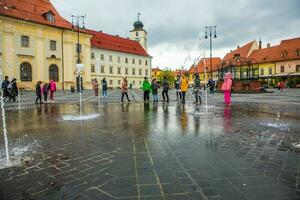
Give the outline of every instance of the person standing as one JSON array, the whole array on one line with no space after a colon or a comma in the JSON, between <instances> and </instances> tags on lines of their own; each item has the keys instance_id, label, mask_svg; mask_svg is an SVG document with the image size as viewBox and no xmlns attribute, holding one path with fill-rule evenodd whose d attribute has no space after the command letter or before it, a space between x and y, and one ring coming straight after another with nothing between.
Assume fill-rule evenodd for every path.
<instances>
[{"instance_id":1,"label":"person standing","mask_svg":"<svg viewBox=\"0 0 300 200\"><path fill-rule=\"evenodd\" d=\"M44 99L44 103L47 103L48 99L49 84L45 82L42 86L42 92Z\"/></svg>"},{"instance_id":2,"label":"person standing","mask_svg":"<svg viewBox=\"0 0 300 200\"><path fill-rule=\"evenodd\" d=\"M103 98L107 98L107 83L106 78L103 78L102 83L102 96Z\"/></svg>"},{"instance_id":3,"label":"person standing","mask_svg":"<svg viewBox=\"0 0 300 200\"><path fill-rule=\"evenodd\" d=\"M209 78L208 85L210 93L210 95L213 95L214 94L214 90L215 84L213 80L211 79L213 78Z\"/></svg>"},{"instance_id":4,"label":"person standing","mask_svg":"<svg viewBox=\"0 0 300 200\"><path fill-rule=\"evenodd\" d=\"M182 97L181 91L180 88L180 76L177 76L177 78L174 82L174 84L176 91L176 95L177 101L181 101Z\"/></svg>"},{"instance_id":5,"label":"person standing","mask_svg":"<svg viewBox=\"0 0 300 200\"><path fill-rule=\"evenodd\" d=\"M50 86L50 97L49 101L52 103L54 103L54 94L56 91L56 84L53 79L52 81L51 79L50 83L49 88Z\"/></svg>"},{"instance_id":6,"label":"person standing","mask_svg":"<svg viewBox=\"0 0 300 200\"><path fill-rule=\"evenodd\" d=\"M195 74L194 85L194 91L195 99L195 103L198 103L200 100L200 104L202 102L201 97L201 83L200 79L199 74Z\"/></svg>"},{"instance_id":7,"label":"person standing","mask_svg":"<svg viewBox=\"0 0 300 200\"><path fill-rule=\"evenodd\" d=\"M225 78L221 88L222 91L224 91L224 102L225 104L230 105L231 103L231 91L233 83L232 78L232 74L229 72L225 74Z\"/></svg>"},{"instance_id":8,"label":"person standing","mask_svg":"<svg viewBox=\"0 0 300 200\"><path fill-rule=\"evenodd\" d=\"M284 84L284 82L282 81L279 83L280 91L283 92Z\"/></svg>"},{"instance_id":9,"label":"person standing","mask_svg":"<svg viewBox=\"0 0 300 200\"><path fill-rule=\"evenodd\" d=\"M185 96L188 89L188 81L185 75L182 75L181 79L181 83L180 87L182 95L182 102L184 105L185 101Z\"/></svg>"},{"instance_id":10,"label":"person standing","mask_svg":"<svg viewBox=\"0 0 300 200\"><path fill-rule=\"evenodd\" d=\"M95 96L98 97L98 93L99 85L97 79L94 79L93 83L92 83Z\"/></svg>"},{"instance_id":11,"label":"person standing","mask_svg":"<svg viewBox=\"0 0 300 200\"><path fill-rule=\"evenodd\" d=\"M127 77L124 77L122 82L121 89L122 93L121 100L122 104L124 101L123 102L124 97L125 95L128 101L129 103L130 101L130 100L128 96L128 84Z\"/></svg>"},{"instance_id":12,"label":"person standing","mask_svg":"<svg viewBox=\"0 0 300 200\"><path fill-rule=\"evenodd\" d=\"M10 83L8 79L8 76L5 76L5 79L2 83L3 97L6 98L4 97L9 97L9 92L8 87Z\"/></svg>"},{"instance_id":13,"label":"person standing","mask_svg":"<svg viewBox=\"0 0 300 200\"><path fill-rule=\"evenodd\" d=\"M37 95L35 103L36 104L38 103L38 99L40 104L42 103L42 84L41 86L42 82L40 81L38 81L36 85L36 97Z\"/></svg>"},{"instance_id":14,"label":"person standing","mask_svg":"<svg viewBox=\"0 0 300 200\"><path fill-rule=\"evenodd\" d=\"M162 84L163 90L162 94L163 98L163 102L167 101L165 102L169 103L169 95L168 97L169 84L168 80L166 76L164 76Z\"/></svg>"},{"instance_id":15,"label":"person standing","mask_svg":"<svg viewBox=\"0 0 300 200\"><path fill-rule=\"evenodd\" d=\"M11 82L9 86L8 87L10 88L11 92L10 101L15 102L16 100L16 96L18 96L18 89L15 77Z\"/></svg>"},{"instance_id":16,"label":"person standing","mask_svg":"<svg viewBox=\"0 0 300 200\"><path fill-rule=\"evenodd\" d=\"M156 102L157 104L158 100L158 90L159 86L155 78L152 80L152 82L151 86L153 97L153 102L155 103Z\"/></svg>"},{"instance_id":17,"label":"person standing","mask_svg":"<svg viewBox=\"0 0 300 200\"><path fill-rule=\"evenodd\" d=\"M142 87L144 94L144 101L146 102L150 101L150 97L149 96L151 88L151 86L150 82L149 82L147 77L145 77L143 83L143 87Z\"/></svg>"}]
</instances>

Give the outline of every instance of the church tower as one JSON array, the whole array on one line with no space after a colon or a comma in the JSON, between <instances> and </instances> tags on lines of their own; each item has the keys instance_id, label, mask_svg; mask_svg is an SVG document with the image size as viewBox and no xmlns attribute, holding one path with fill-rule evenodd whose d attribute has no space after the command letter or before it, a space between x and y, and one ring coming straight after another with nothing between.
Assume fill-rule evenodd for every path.
<instances>
[{"instance_id":1,"label":"church tower","mask_svg":"<svg viewBox=\"0 0 300 200\"><path fill-rule=\"evenodd\" d=\"M138 17L137 21L132 25L134 26L133 30L130 31L130 39L133 40L138 41L145 50L147 51L147 34L148 34L146 30L145 31L143 23L140 20L140 13L138 13Z\"/></svg>"}]
</instances>

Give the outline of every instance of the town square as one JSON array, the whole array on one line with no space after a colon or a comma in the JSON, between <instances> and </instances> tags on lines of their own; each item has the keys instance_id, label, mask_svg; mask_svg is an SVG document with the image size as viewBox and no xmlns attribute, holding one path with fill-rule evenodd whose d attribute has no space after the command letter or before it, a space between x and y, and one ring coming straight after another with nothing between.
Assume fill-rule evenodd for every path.
<instances>
[{"instance_id":1,"label":"town square","mask_svg":"<svg viewBox=\"0 0 300 200\"><path fill-rule=\"evenodd\" d=\"M300 6L297 0L275 1L272 9L266 2L231 1L213 4L209 1L179 1L178 5L169 0L152 2L128 0L124 1L99 2L95 0L80 1L36 0L0 0L0 78L1 82L0 169L0 200L47 200L81 199L94 200L264 200L300 200L300 31L300 14L296 11ZM220 13L224 8L241 9L235 13ZM275 16L279 25L285 30L280 30L275 22ZM280 16L279 7L287 14Z\"/></svg>"}]
</instances>

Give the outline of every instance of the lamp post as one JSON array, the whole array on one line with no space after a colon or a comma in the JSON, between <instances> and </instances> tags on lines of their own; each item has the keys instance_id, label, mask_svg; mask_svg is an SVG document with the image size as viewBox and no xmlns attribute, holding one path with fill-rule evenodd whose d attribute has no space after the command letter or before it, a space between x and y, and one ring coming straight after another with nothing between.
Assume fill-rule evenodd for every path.
<instances>
[{"instance_id":1,"label":"lamp post","mask_svg":"<svg viewBox=\"0 0 300 200\"><path fill-rule=\"evenodd\" d=\"M85 21L86 15L72 15L72 26L77 28L77 43L76 47L77 55L77 64L80 64L81 62L80 55L81 51L80 40L80 29L85 29ZM77 76L77 81L76 79L78 85L77 86L77 91L81 93L82 91L82 83L80 75L80 73L78 73Z\"/></svg>"},{"instance_id":2,"label":"lamp post","mask_svg":"<svg viewBox=\"0 0 300 200\"><path fill-rule=\"evenodd\" d=\"M212 75L213 77L212 68L212 37L215 38L217 38L216 26L206 26L205 29L205 39L208 39L209 36L210 44L210 77L213 78Z\"/></svg>"}]
</instances>

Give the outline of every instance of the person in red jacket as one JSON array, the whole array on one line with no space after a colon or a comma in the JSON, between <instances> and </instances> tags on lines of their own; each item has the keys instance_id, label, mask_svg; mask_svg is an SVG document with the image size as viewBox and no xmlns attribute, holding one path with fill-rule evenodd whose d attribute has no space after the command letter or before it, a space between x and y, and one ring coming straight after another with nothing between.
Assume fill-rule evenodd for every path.
<instances>
[{"instance_id":1,"label":"person in red jacket","mask_svg":"<svg viewBox=\"0 0 300 200\"><path fill-rule=\"evenodd\" d=\"M56 91L56 82L55 84L54 80L51 80L49 85L50 91L50 97L49 101L52 103L54 103L54 94Z\"/></svg>"}]
</instances>

